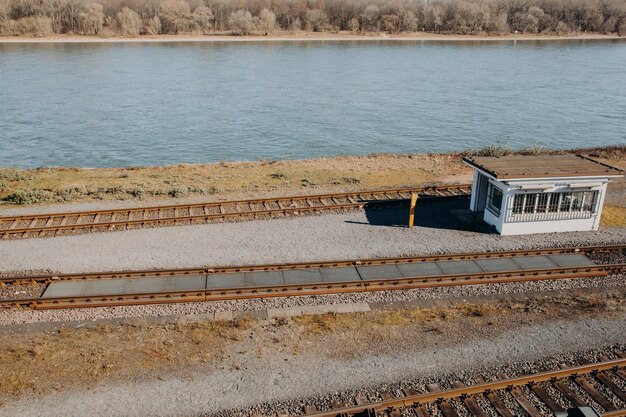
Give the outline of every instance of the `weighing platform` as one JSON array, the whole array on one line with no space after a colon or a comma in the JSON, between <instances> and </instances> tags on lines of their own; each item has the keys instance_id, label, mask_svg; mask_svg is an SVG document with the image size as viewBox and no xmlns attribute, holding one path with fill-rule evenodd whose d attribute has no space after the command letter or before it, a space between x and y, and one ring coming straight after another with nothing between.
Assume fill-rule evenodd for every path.
<instances>
[{"instance_id":1,"label":"weighing platform","mask_svg":"<svg viewBox=\"0 0 626 417\"><path fill-rule=\"evenodd\" d=\"M212 291L223 289L266 287L271 286L316 284L427 277L510 271L520 271L538 269L566 267L582 267L596 264L583 254L574 254L518 256L464 260L430 261L381 265L299 269L276 271L261 271L234 273L144 277L64 281L52 282L47 288L41 298L46 299L68 297L93 297L109 295L126 295L181 291Z\"/></svg>"}]
</instances>

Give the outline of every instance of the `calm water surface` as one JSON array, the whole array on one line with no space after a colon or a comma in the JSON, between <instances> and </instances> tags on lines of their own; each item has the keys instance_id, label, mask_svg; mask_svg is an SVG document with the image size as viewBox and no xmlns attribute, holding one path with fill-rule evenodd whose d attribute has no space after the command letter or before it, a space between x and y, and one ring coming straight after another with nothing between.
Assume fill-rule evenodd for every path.
<instances>
[{"instance_id":1,"label":"calm water surface","mask_svg":"<svg viewBox=\"0 0 626 417\"><path fill-rule=\"evenodd\" d=\"M626 144L626 41L493 42L489 43L357 42L319 42L235 43L40 44L13 45L0 43L0 165L27 167L62 165L101 167L270 158L301 158L328 155L392 152L397 153L459 150L493 144L514 147L538 145L555 148L619 144Z\"/></svg>"}]
</instances>

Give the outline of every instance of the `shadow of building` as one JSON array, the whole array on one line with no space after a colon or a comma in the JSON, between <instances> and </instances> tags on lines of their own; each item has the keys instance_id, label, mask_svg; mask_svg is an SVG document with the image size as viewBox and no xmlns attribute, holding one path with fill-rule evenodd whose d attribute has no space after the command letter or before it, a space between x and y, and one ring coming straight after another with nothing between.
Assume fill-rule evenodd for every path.
<instances>
[{"instance_id":1,"label":"shadow of building","mask_svg":"<svg viewBox=\"0 0 626 417\"><path fill-rule=\"evenodd\" d=\"M450 198L418 199L415 211L414 227L468 231L480 233L493 233L493 229L482 221L481 213L474 213L469 210L469 197L460 197L458 198ZM399 202L376 202L368 203L364 208L367 221L363 222L348 221L348 223L367 224L374 226L395 227L407 228L409 213L409 202L404 200Z\"/></svg>"}]
</instances>

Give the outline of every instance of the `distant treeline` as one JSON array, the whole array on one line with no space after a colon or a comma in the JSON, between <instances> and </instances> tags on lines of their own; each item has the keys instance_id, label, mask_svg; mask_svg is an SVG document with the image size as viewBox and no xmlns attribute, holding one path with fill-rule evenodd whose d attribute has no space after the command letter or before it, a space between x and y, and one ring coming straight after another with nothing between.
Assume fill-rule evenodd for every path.
<instances>
[{"instance_id":1,"label":"distant treeline","mask_svg":"<svg viewBox=\"0 0 626 417\"><path fill-rule=\"evenodd\" d=\"M236 35L267 34L277 31L348 31L356 33L379 32L397 33L418 31L457 34L493 34L526 33L564 34L588 32L626 35L626 0L94 0L0 0L0 34L42 36L53 34L110 35L132 35L232 33Z\"/></svg>"}]
</instances>

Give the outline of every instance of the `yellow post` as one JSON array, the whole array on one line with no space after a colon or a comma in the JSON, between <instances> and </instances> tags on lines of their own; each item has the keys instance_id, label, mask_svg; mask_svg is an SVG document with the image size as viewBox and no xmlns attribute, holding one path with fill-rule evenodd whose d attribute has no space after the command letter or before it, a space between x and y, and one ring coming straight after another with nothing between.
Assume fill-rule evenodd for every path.
<instances>
[{"instance_id":1,"label":"yellow post","mask_svg":"<svg viewBox=\"0 0 626 417\"><path fill-rule=\"evenodd\" d=\"M416 193L411 193L410 208L409 219L408 228L412 228L414 224L414 214L417 198L418 197Z\"/></svg>"}]
</instances>

